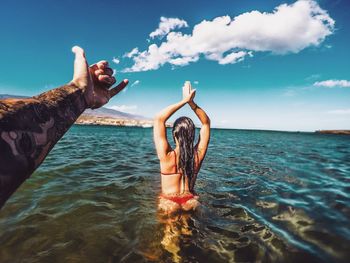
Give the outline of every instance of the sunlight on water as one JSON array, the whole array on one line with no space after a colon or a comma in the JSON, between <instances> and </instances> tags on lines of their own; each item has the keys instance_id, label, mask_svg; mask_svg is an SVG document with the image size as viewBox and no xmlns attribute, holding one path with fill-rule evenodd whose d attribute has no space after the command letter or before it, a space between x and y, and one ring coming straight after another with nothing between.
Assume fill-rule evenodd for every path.
<instances>
[{"instance_id":1,"label":"sunlight on water","mask_svg":"<svg viewBox=\"0 0 350 263\"><path fill-rule=\"evenodd\" d=\"M302 133L226 130L213 130L211 144L197 182L197 191L200 195L202 206L195 214L181 214L168 218L157 213L157 198L160 188L159 164L154 151L151 129L107 127L88 127L74 126L54 149L40 168L12 197L1 211L0 220L0 262L253 262L345 262L350 256L350 204L349 200L350 182L350 137Z\"/></svg>"}]
</instances>

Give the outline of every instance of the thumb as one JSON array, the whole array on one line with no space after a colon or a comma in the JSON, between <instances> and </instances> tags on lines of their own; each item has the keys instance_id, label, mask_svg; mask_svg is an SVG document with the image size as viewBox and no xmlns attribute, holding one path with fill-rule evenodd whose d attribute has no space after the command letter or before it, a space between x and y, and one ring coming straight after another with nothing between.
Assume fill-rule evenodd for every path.
<instances>
[{"instance_id":1,"label":"thumb","mask_svg":"<svg viewBox=\"0 0 350 263\"><path fill-rule=\"evenodd\" d=\"M85 87L89 85L90 79L88 63L87 63L84 50L80 47L78 46L74 46L71 51L75 54L74 67L73 82L75 82L78 86L83 87Z\"/></svg>"}]
</instances>

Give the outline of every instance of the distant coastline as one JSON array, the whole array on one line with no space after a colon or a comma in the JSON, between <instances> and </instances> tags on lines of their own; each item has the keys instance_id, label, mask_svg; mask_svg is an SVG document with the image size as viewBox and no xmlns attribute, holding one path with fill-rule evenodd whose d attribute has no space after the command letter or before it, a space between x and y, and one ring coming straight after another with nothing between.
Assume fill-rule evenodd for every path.
<instances>
[{"instance_id":1,"label":"distant coastline","mask_svg":"<svg viewBox=\"0 0 350 263\"><path fill-rule=\"evenodd\" d=\"M97 125L118 126L126 126L143 127L145 128L153 126L153 122L150 120L143 120L127 119L123 119L110 117L100 116L95 116L83 115L79 117L75 123L75 124L80 125Z\"/></svg>"},{"instance_id":2,"label":"distant coastline","mask_svg":"<svg viewBox=\"0 0 350 263\"><path fill-rule=\"evenodd\" d=\"M152 119L143 116L126 113L103 107L98 109L92 110L88 109L78 118L75 124L82 125L97 125L118 126L123 126L146 127L152 127L153 123Z\"/></svg>"},{"instance_id":3,"label":"distant coastline","mask_svg":"<svg viewBox=\"0 0 350 263\"><path fill-rule=\"evenodd\" d=\"M320 130L316 131L316 133L323 134L329 134L344 135L350 135L350 130Z\"/></svg>"}]
</instances>

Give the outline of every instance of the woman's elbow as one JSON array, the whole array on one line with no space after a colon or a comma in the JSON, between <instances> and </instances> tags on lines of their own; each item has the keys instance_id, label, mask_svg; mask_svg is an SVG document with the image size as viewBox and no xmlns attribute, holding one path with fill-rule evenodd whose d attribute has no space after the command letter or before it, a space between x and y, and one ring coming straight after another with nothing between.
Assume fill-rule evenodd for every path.
<instances>
[{"instance_id":1,"label":"woman's elbow","mask_svg":"<svg viewBox=\"0 0 350 263\"><path fill-rule=\"evenodd\" d=\"M160 114L156 114L156 116L155 116L153 121L155 122L153 123L160 123L164 122L164 119L162 115Z\"/></svg>"},{"instance_id":2,"label":"woman's elbow","mask_svg":"<svg viewBox=\"0 0 350 263\"><path fill-rule=\"evenodd\" d=\"M209 117L207 117L206 121L202 124L205 125L206 125L210 127L211 123L211 121Z\"/></svg>"}]
</instances>

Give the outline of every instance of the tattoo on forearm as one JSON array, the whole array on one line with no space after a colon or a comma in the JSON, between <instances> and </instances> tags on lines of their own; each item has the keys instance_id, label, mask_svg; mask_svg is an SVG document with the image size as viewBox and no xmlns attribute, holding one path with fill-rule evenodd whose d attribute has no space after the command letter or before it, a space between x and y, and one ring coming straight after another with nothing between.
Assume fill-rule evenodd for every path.
<instances>
[{"instance_id":1,"label":"tattoo on forearm","mask_svg":"<svg viewBox=\"0 0 350 263\"><path fill-rule=\"evenodd\" d=\"M0 207L25 179L27 179L42 162L53 147L86 108L86 103L82 94L82 90L72 84L69 84L44 93L38 96L26 99L12 99L0 100Z\"/></svg>"}]
</instances>

